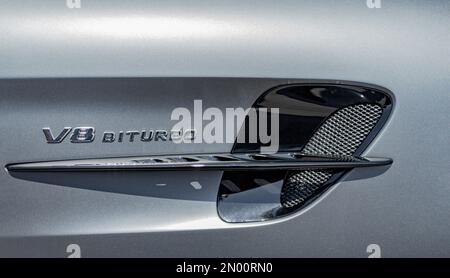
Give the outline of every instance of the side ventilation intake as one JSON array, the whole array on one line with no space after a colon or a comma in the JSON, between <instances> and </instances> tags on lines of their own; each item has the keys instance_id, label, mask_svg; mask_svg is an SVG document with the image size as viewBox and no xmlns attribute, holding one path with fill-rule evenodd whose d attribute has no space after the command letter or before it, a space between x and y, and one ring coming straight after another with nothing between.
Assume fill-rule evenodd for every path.
<instances>
[{"instance_id":1,"label":"side ventilation intake","mask_svg":"<svg viewBox=\"0 0 450 278\"><path fill-rule=\"evenodd\" d=\"M290 154L294 157L308 156L334 159L351 163L360 159L366 160L360 156L384 125L392 109L392 98L388 92L366 86L335 84L292 84L271 89L262 95L252 107L259 108L279 108L279 150L277 155ZM249 222L270 220L302 209L333 185L350 170L336 167L313 167L293 168L282 171L263 172L259 171L247 171L245 173L225 170L219 191L218 200L218 213L225 222ZM262 143L236 143L233 148L233 154L245 154L262 162L266 160L274 163L273 159L260 155Z\"/></svg>"}]
</instances>

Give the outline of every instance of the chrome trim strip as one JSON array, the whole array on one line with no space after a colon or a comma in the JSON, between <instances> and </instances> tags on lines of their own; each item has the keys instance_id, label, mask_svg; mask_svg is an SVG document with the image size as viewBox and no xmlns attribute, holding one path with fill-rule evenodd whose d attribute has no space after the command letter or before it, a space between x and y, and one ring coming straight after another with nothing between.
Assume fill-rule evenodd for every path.
<instances>
[{"instance_id":1,"label":"chrome trim strip","mask_svg":"<svg viewBox=\"0 0 450 278\"><path fill-rule=\"evenodd\" d=\"M297 153L278 153L273 155L263 154L211 154L156 156L140 157L114 158L89 159L24 163L6 165L7 170L13 172L27 172L42 171L46 172L61 171L65 172L74 171L126 171L130 170L163 171L170 170L174 171L185 170L295 170L318 169L349 169L363 167L372 167L392 164L392 159L386 158L366 158L346 156L332 157L334 156L309 155L305 155Z\"/></svg>"}]
</instances>

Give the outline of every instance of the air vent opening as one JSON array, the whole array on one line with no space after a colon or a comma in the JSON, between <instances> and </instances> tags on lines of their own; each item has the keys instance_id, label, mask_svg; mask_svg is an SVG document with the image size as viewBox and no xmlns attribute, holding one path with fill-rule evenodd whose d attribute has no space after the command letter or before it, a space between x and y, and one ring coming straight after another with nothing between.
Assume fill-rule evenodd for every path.
<instances>
[{"instance_id":1,"label":"air vent opening","mask_svg":"<svg viewBox=\"0 0 450 278\"><path fill-rule=\"evenodd\" d=\"M232 153L244 160L248 160L257 165L278 163L279 159L311 162L311 166L299 168L292 166L281 169L278 175L279 194L277 202L267 201L268 192L276 192L278 189L267 187L266 177L262 176L264 171L245 171L245 175L253 181L246 180L239 171L225 171L223 177L241 190L233 192L222 185L219 191L218 202L218 213L224 221L233 223L240 222L265 221L295 212L305 207L338 181L350 169L338 165L326 168L316 167L319 161L330 160L330 162L355 163L366 160L359 157L381 129L388 117L392 108L392 95L375 87L341 83L337 84L326 83L300 84L289 84L275 87L262 94L252 106L256 108L279 109L279 144L278 153L274 155L260 154L263 146L261 142L235 142ZM226 193L226 198L221 198L220 192ZM246 118L246 124L251 122ZM239 132L246 132L245 128Z\"/></svg>"},{"instance_id":2,"label":"air vent opening","mask_svg":"<svg viewBox=\"0 0 450 278\"><path fill-rule=\"evenodd\" d=\"M265 161L282 160L279 158L274 156L259 154L253 154L255 155L250 155L249 157L255 160L261 161Z\"/></svg>"},{"instance_id":3,"label":"air vent opening","mask_svg":"<svg viewBox=\"0 0 450 278\"><path fill-rule=\"evenodd\" d=\"M183 157L181 158L185 160L183 161L190 162L197 162L200 160L190 157Z\"/></svg>"},{"instance_id":4,"label":"air vent opening","mask_svg":"<svg viewBox=\"0 0 450 278\"><path fill-rule=\"evenodd\" d=\"M237 161L238 159L228 156L212 156L212 158L211 156L212 160L221 161Z\"/></svg>"}]
</instances>

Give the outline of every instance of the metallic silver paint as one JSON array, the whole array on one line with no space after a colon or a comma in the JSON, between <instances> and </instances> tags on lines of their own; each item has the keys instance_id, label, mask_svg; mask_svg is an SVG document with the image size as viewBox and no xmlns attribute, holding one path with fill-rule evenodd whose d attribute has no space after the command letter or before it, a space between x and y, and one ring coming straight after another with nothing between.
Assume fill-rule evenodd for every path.
<instances>
[{"instance_id":1,"label":"metallic silver paint","mask_svg":"<svg viewBox=\"0 0 450 278\"><path fill-rule=\"evenodd\" d=\"M395 93L396 103L391 119L365 155L393 157L395 164L380 176L364 169L352 171L345 179L306 210L282 220L263 224L226 224L217 217L215 203L216 192L205 192L205 200L158 198L59 186L38 182L26 182L12 178L5 171L0 176L0 256L65 256L65 245L75 242L80 245L84 256L175 256L323 257L328 256L365 257L367 244L376 243L381 246L383 257L415 256L430 257L450 255L450 171L448 116L450 104L450 1L384 0L382 9L368 9L363 1L194 1L187 5L182 1L136 1L86 1L81 9L66 10L64 1L0 1L0 101L1 131L13 129L27 134L12 142L3 131L0 135L0 154L2 165L18 161L86 158L92 155L134 155L191 152L229 152L231 146L193 145L181 148L130 144L118 150L108 143L101 147L95 143L70 146L64 142L51 149L44 142L36 143L35 136L41 130L29 130L30 126L90 124L92 120L81 113L73 114L74 106L81 109L96 108L95 127L122 129L147 117L149 98L157 114L172 106L187 104L198 95L222 108L235 105L250 106L256 95L278 82L241 79L233 82L217 80L214 84L181 82L174 84L161 80L151 84L151 92L146 82L132 79L89 81L85 87L71 80L62 81L60 90L51 90L33 80L8 79L16 78L129 77L183 76L258 77L349 80L381 85ZM185 185L186 176L156 176L153 181ZM221 178L219 172L214 176L192 176L204 184ZM157 119L146 119L147 124L167 126L163 115ZM111 90L94 93L95 89L106 84ZM158 88L165 88L173 94L160 95ZM71 95L84 96L70 104ZM195 196L203 190L193 190Z\"/></svg>"}]
</instances>

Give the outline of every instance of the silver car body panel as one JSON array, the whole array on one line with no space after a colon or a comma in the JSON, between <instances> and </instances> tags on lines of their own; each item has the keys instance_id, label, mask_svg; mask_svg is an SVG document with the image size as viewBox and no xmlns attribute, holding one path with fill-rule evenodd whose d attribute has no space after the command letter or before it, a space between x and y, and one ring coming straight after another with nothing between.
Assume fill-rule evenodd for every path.
<instances>
[{"instance_id":1,"label":"silver car body panel","mask_svg":"<svg viewBox=\"0 0 450 278\"><path fill-rule=\"evenodd\" d=\"M191 107L194 99L203 99L206 106L225 107L250 107L259 94L276 85L315 80L349 81L375 84L391 90L396 100L389 121L363 155L371 157L390 157L394 163L375 172L369 169L356 169L304 210L280 219L260 223L232 224L223 222L217 215L216 201L221 171L197 172L188 177L182 173L140 173L132 182L119 176L110 177L107 183L100 178L95 181L104 190L93 189L89 186L58 186L49 181L34 181L14 178L5 170L0 173L0 256L36 256L65 257L67 244L77 243L86 257L108 256L181 257L367 257L366 246L374 243L381 247L383 257L416 256L450 256L450 156L448 118L450 103L450 1L430 1L384 0L381 9L369 9L364 1L190 1L188 5L183 1L82 1L81 9L68 9L64 1L0 1L0 155L2 165L23 162L174 154L231 152L232 144L144 144L103 145L99 143L72 145L67 141L57 145L45 144L42 127L55 127L92 125L102 129L165 128L170 126L170 111L176 107ZM188 184L193 179L206 186L197 191ZM152 185L160 183L170 184L164 194Z\"/></svg>"}]
</instances>

